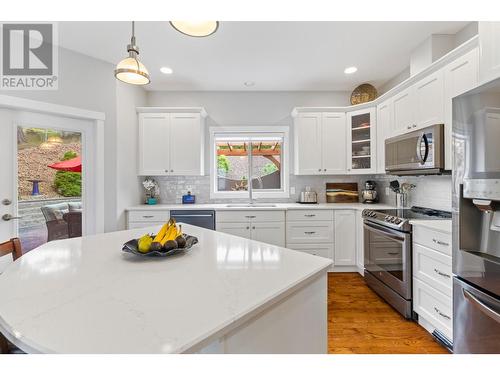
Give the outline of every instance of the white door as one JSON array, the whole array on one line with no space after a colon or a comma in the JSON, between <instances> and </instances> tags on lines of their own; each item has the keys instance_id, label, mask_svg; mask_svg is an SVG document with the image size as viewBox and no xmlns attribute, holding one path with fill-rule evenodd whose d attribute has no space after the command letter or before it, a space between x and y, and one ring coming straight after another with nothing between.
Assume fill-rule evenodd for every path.
<instances>
[{"instance_id":1,"label":"white door","mask_svg":"<svg viewBox=\"0 0 500 375\"><path fill-rule=\"evenodd\" d=\"M391 114L392 106L392 100L388 100L378 105L377 110L377 173L385 174L385 140L390 134L392 127L392 118Z\"/></svg>"},{"instance_id":2,"label":"white door","mask_svg":"<svg viewBox=\"0 0 500 375\"><path fill-rule=\"evenodd\" d=\"M486 82L494 79L500 77L500 22L479 22L479 28L478 32L479 36L480 60L480 82Z\"/></svg>"},{"instance_id":3,"label":"white door","mask_svg":"<svg viewBox=\"0 0 500 375\"><path fill-rule=\"evenodd\" d=\"M444 123L444 75L442 69L417 82L414 86L413 102L415 107L415 117L413 127L417 129L432 125Z\"/></svg>"},{"instance_id":4,"label":"white door","mask_svg":"<svg viewBox=\"0 0 500 375\"><path fill-rule=\"evenodd\" d=\"M138 149L139 155L139 166L138 175L144 175L161 176L170 174L170 160L169 156L170 144L170 128L169 123L170 119L169 114L155 113L139 113L139 130L138 139L139 145Z\"/></svg>"},{"instance_id":5,"label":"white door","mask_svg":"<svg viewBox=\"0 0 500 375\"><path fill-rule=\"evenodd\" d=\"M335 230L334 241L335 239L334 254L334 262L335 266L352 266L356 265L356 215L354 210L335 210L335 220L334 224Z\"/></svg>"},{"instance_id":6,"label":"white door","mask_svg":"<svg viewBox=\"0 0 500 375\"><path fill-rule=\"evenodd\" d=\"M217 231L249 239L251 238L251 234L250 223L217 223L216 227L216 231Z\"/></svg>"},{"instance_id":7,"label":"white door","mask_svg":"<svg viewBox=\"0 0 500 375\"><path fill-rule=\"evenodd\" d=\"M345 113L323 113L322 118L322 163L323 173L328 174L345 174L347 167L346 157L347 153L346 148L346 118Z\"/></svg>"},{"instance_id":8,"label":"white door","mask_svg":"<svg viewBox=\"0 0 500 375\"><path fill-rule=\"evenodd\" d=\"M295 174L302 175L313 175L322 173L322 154L321 129L322 113L300 113L295 121L294 126L295 167Z\"/></svg>"},{"instance_id":9,"label":"white door","mask_svg":"<svg viewBox=\"0 0 500 375\"><path fill-rule=\"evenodd\" d=\"M392 123L393 127L392 136L403 133L411 129L414 123L414 109L412 100L411 87L405 90L394 96L393 101L393 119Z\"/></svg>"},{"instance_id":10,"label":"white door","mask_svg":"<svg viewBox=\"0 0 500 375\"><path fill-rule=\"evenodd\" d=\"M18 211L18 127L25 128L47 129L77 133L81 135L82 183L81 195L82 209L82 231L83 235L101 232L103 227L103 220L100 207L98 207L101 198L101 192L99 187L101 175L100 175L102 160L98 160L98 143L102 141L98 137L101 132L96 129L94 121L86 120L81 120L65 117L48 115L23 111L0 109L0 116L2 136L0 138L0 155L2 162L2 167L0 171L0 243L10 238L19 236L18 225L18 219L6 220L1 216L10 215L15 218L19 216ZM33 168L44 168L47 166L41 164L33 157ZM19 179L27 179L31 176L19 176ZM38 212L40 208L34 208ZM63 155L55 155L59 157Z\"/></svg>"},{"instance_id":11,"label":"white door","mask_svg":"<svg viewBox=\"0 0 500 375\"><path fill-rule=\"evenodd\" d=\"M204 131L202 124L200 113L172 113L170 116L170 175L204 175L203 161L204 157L202 146L204 143L202 140Z\"/></svg>"},{"instance_id":12,"label":"white door","mask_svg":"<svg viewBox=\"0 0 500 375\"><path fill-rule=\"evenodd\" d=\"M446 66L444 70L445 100L444 106L445 110L445 169L452 170L452 150L451 146L452 140L452 101L453 97L457 96L475 87L478 83L478 69L479 52L477 47Z\"/></svg>"},{"instance_id":13,"label":"white door","mask_svg":"<svg viewBox=\"0 0 500 375\"><path fill-rule=\"evenodd\" d=\"M265 223L251 223L251 239L253 240L262 242L282 247L285 247L285 226L283 222L267 222Z\"/></svg>"}]
</instances>

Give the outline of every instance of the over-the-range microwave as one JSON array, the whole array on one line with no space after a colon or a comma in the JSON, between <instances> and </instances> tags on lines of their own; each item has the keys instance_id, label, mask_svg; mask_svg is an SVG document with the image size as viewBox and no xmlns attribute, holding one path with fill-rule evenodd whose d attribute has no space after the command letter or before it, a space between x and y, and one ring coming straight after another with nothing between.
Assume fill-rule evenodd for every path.
<instances>
[{"instance_id":1,"label":"over-the-range microwave","mask_svg":"<svg viewBox=\"0 0 500 375\"><path fill-rule=\"evenodd\" d=\"M445 161L444 154L444 123L431 126L394 137L385 140L385 167L386 173L397 175L408 175L439 174L446 173L444 166Z\"/></svg>"}]
</instances>

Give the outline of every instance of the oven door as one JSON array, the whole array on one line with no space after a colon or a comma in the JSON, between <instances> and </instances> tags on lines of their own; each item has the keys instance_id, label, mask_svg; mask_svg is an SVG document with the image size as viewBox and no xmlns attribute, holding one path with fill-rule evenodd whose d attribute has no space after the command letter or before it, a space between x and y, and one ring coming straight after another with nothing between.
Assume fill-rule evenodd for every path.
<instances>
[{"instance_id":1,"label":"oven door","mask_svg":"<svg viewBox=\"0 0 500 375\"><path fill-rule=\"evenodd\" d=\"M366 220L364 222L364 253L365 269L382 282L394 291L407 300L411 299L411 234L397 231Z\"/></svg>"}]
</instances>

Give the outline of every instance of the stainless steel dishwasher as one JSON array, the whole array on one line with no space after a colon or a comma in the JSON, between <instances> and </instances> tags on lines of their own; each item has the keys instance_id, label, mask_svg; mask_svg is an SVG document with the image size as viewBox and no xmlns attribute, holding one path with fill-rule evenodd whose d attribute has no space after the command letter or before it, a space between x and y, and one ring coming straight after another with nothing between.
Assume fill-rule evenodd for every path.
<instances>
[{"instance_id":1,"label":"stainless steel dishwasher","mask_svg":"<svg viewBox=\"0 0 500 375\"><path fill-rule=\"evenodd\" d=\"M188 224L201 227L208 229L215 230L215 210L171 210L170 213L170 217L175 219L177 222L182 223Z\"/></svg>"}]
</instances>

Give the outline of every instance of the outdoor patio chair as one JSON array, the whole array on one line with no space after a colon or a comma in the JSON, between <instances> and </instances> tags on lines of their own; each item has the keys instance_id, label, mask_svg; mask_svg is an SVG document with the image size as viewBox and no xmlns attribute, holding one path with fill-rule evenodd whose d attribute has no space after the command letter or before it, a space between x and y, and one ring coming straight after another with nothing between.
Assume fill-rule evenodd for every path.
<instances>
[{"instance_id":1,"label":"outdoor patio chair","mask_svg":"<svg viewBox=\"0 0 500 375\"><path fill-rule=\"evenodd\" d=\"M79 237L83 236L82 235L82 214L81 210L77 211L70 211L64 214L63 217L66 222L67 222L68 234L68 238Z\"/></svg>"},{"instance_id":2,"label":"outdoor patio chair","mask_svg":"<svg viewBox=\"0 0 500 375\"><path fill-rule=\"evenodd\" d=\"M47 227L48 235L47 241L69 238L69 234L68 222L65 220L64 215L70 212L75 212L79 213L80 219L80 234L81 232L81 202L65 202L61 203L53 204L42 206L41 210L45 218ZM75 217L79 215L74 215L71 225L73 229L72 234L76 233L76 229L78 219Z\"/></svg>"}]
</instances>

